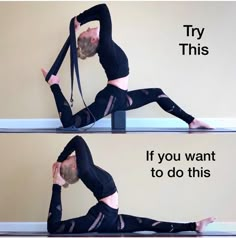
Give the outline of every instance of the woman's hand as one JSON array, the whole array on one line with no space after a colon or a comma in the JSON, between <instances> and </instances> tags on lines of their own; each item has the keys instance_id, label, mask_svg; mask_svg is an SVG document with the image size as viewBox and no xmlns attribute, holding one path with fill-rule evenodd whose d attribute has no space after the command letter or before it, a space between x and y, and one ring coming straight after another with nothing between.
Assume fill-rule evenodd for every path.
<instances>
[{"instance_id":1,"label":"woman's hand","mask_svg":"<svg viewBox=\"0 0 236 238\"><path fill-rule=\"evenodd\" d=\"M66 181L61 177L60 173L61 163L59 162L55 162L52 167L53 183L62 186L66 184Z\"/></svg>"},{"instance_id":2,"label":"woman's hand","mask_svg":"<svg viewBox=\"0 0 236 238\"><path fill-rule=\"evenodd\" d=\"M75 30L79 30L80 26L80 21L79 23L76 16L74 19L74 22Z\"/></svg>"}]
</instances>

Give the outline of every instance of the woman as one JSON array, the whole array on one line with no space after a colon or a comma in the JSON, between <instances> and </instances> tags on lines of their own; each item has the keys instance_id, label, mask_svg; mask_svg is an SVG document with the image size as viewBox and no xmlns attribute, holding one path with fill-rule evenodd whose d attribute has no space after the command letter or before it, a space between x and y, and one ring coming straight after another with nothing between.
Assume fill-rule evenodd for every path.
<instances>
[{"instance_id":1,"label":"woman","mask_svg":"<svg viewBox=\"0 0 236 238\"><path fill-rule=\"evenodd\" d=\"M53 164L53 183L52 194L47 225L49 233L84 233L91 232L114 233L122 233L140 231L169 232L193 231L200 232L210 223L215 220L212 218L208 218L197 222L185 223L178 223L157 221L152 219L121 214L118 214L118 210L119 206L118 201L118 192L114 181L111 175L107 172L94 164L89 148L85 141L79 136L75 136L66 146L58 158L58 162ZM61 186L64 186L68 183L74 183L78 181L80 178L87 188L90 189L98 201L96 205L89 209L88 213L83 216L62 221ZM74 156L69 156L74 150L76 155Z\"/></svg>"},{"instance_id":2,"label":"woman","mask_svg":"<svg viewBox=\"0 0 236 238\"><path fill-rule=\"evenodd\" d=\"M59 85L59 77L53 74L48 81L55 99L58 111L63 127L67 127L74 126L78 128L88 125L102 118L115 111L125 111L138 108L150 103L155 102L159 104L162 109L186 122L191 129L200 128L210 128L210 126L205 123L198 120L185 112L177 105L159 88L139 89L141 90L128 91L129 71L128 59L124 51L112 40L112 25L109 10L105 4L99 4L87 10L75 17L75 25L78 30L80 26L90 21L97 20L100 22L100 28L89 28L78 36L78 44L77 53L79 58L83 59L94 56L97 52L99 60L107 76L108 82L106 87L96 95L95 100L88 108L85 108L73 115L69 104L66 100L61 91ZM42 71L45 78L48 73L43 68Z\"/></svg>"}]
</instances>

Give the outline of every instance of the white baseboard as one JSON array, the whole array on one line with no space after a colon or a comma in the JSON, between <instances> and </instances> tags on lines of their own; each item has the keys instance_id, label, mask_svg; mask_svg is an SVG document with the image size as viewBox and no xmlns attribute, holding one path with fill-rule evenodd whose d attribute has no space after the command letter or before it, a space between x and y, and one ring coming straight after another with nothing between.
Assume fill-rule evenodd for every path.
<instances>
[{"instance_id":1,"label":"white baseboard","mask_svg":"<svg viewBox=\"0 0 236 238\"><path fill-rule=\"evenodd\" d=\"M46 232L47 230L47 223L45 222L0 222L0 232Z\"/></svg>"},{"instance_id":2,"label":"white baseboard","mask_svg":"<svg viewBox=\"0 0 236 238\"><path fill-rule=\"evenodd\" d=\"M187 128L187 124L177 118L126 118L126 127L131 128ZM0 128L22 129L47 128L57 128L62 126L62 125L59 119L39 119L33 118L35 119L0 119ZM201 120L216 128L236 128L236 118L198 118ZM94 128L111 128L111 118L103 118L95 123Z\"/></svg>"},{"instance_id":3,"label":"white baseboard","mask_svg":"<svg viewBox=\"0 0 236 238\"><path fill-rule=\"evenodd\" d=\"M46 222L0 222L0 232L46 232L47 230L47 226ZM215 222L213 223L208 225L208 226L205 231L208 232L228 232L235 233L236 231L236 222Z\"/></svg>"}]
</instances>

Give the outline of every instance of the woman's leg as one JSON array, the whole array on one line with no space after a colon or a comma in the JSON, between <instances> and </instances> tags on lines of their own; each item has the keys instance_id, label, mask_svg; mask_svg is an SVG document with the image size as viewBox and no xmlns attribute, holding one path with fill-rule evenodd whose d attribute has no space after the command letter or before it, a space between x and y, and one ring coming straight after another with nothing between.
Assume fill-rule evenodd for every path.
<instances>
[{"instance_id":1,"label":"woman's leg","mask_svg":"<svg viewBox=\"0 0 236 238\"><path fill-rule=\"evenodd\" d=\"M196 119L184 111L175 103L159 88L151 88L149 89L143 89L131 91L127 93L127 101L129 102L129 106L125 109L123 110L130 110L138 108L143 106L152 102L154 102L158 103L161 108L167 112L175 116L184 121L188 124L190 129L214 129L211 127L206 123L197 119Z\"/></svg>"},{"instance_id":2,"label":"woman's leg","mask_svg":"<svg viewBox=\"0 0 236 238\"><path fill-rule=\"evenodd\" d=\"M86 108L83 109L74 115L72 113L71 107L61 91L59 84L60 80L58 76L52 75L48 81L48 83L54 96L55 101L59 116L62 123L63 127L68 127L72 126L81 127L88 125L94 122L111 113L115 109L114 105L116 101L116 99L111 93L109 89L105 89L98 93L96 97L95 102ZM45 78L48 72L42 68L42 72Z\"/></svg>"},{"instance_id":3,"label":"woman's leg","mask_svg":"<svg viewBox=\"0 0 236 238\"><path fill-rule=\"evenodd\" d=\"M71 108L69 104L63 95L60 88L58 84L55 84L51 86L51 87L55 100L60 119L62 123L63 127L65 127L74 126L78 128L83 127L92 123L100 119L105 116L104 112L106 106L104 101L104 103L100 102L95 102L88 106L88 108L84 108L74 115L72 113Z\"/></svg>"},{"instance_id":4,"label":"woman's leg","mask_svg":"<svg viewBox=\"0 0 236 238\"><path fill-rule=\"evenodd\" d=\"M106 116L112 112L118 109L123 102L120 101L126 101L125 96L126 92L123 92L124 96L119 96L119 89L114 87L108 86L98 93L96 97L94 102L86 108L83 109L74 115L73 115L69 104L62 93L60 88L58 84L54 84L50 86L54 96L59 116L64 127L74 126L78 128L86 126Z\"/></svg>"},{"instance_id":5,"label":"woman's leg","mask_svg":"<svg viewBox=\"0 0 236 238\"><path fill-rule=\"evenodd\" d=\"M110 87L112 86L108 85L96 95L94 103L93 103L87 107L89 108L85 108L80 111L73 116L74 124L77 128L82 127L90 124L102 118L119 109L121 104L126 101L126 100L125 96L126 92L121 92L125 95L120 95L119 89L115 87Z\"/></svg>"},{"instance_id":6,"label":"woman's leg","mask_svg":"<svg viewBox=\"0 0 236 238\"><path fill-rule=\"evenodd\" d=\"M91 208L85 216L83 216L75 218L62 221L61 220L62 214L61 193L61 188L58 184L54 184L52 190L52 194L50 206L49 210L49 214L47 222L47 228L49 233L57 234L62 233L66 234L67 233L84 233L93 231L99 228L99 222L100 224L103 218L102 213L101 213L99 204L96 205Z\"/></svg>"},{"instance_id":7,"label":"woman's leg","mask_svg":"<svg viewBox=\"0 0 236 238\"><path fill-rule=\"evenodd\" d=\"M63 127L67 127L72 126L74 122L73 121L73 117L71 108L68 102L61 91L61 90L58 84L54 84L50 86L52 93L53 93L56 104L56 105L60 120L61 120Z\"/></svg>"},{"instance_id":8,"label":"woman's leg","mask_svg":"<svg viewBox=\"0 0 236 238\"><path fill-rule=\"evenodd\" d=\"M211 128L210 126L203 122L196 119L184 111L167 96L164 93L161 89L157 88L136 90L128 92L127 94L118 89L110 88L106 88L100 92L97 95L94 103L83 109L74 115L73 115L69 104L63 95L60 88L58 84L54 84L50 86L56 102L57 109L62 123L64 127L74 126L78 128L83 127L95 122L100 119L117 110L130 110L138 108L153 102L157 102L163 110L181 119L187 123L190 128ZM123 98L126 94L127 99Z\"/></svg>"},{"instance_id":9,"label":"woman's leg","mask_svg":"<svg viewBox=\"0 0 236 238\"><path fill-rule=\"evenodd\" d=\"M126 110L130 110L138 108L150 103L154 102L158 103L161 108L167 112L179 118L189 124L194 121L194 117L188 114L184 111L175 103L159 88L151 88L147 89L142 89L138 90L130 91L127 93L128 99L130 106L128 106Z\"/></svg>"},{"instance_id":10,"label":"woman's leg","mask_svg":"<svg viewBox=\"0 0 236 238\"><path fill-rule=\"evenodd\" d=\"M151 231L163 233L172 233L186 231L194 231L199 232L203 231L206 226L210 223L214 221L214 219L213 218L209 218L199 221L200 222L180 223L169 222L157 221L152 219L127 215L122 214L117 216L119 217L118 221L118 231L121 232L125 232L146 231Z\"/></svg>"},{"instance_id":11,"label":"woman's leg","mask_svg":"<svg viewBox=\"0 0 236 238\"><path fill-rule=\"evenodd\" d=\"M212 128L205 123L193 118L193 117L185 112L177 105L159 88L143 89L131 91L127 93L123 90L111 85L107 85L105 89L98 93L96 97L95 102L91 104L88 108L84 108L73 116L71 109L69 104L62 93L59 84L59 80L58 76L53 75L48 82L51 87L56 103L57 108L63 127L68 127L74 125L79 128L90 124L96 121L117 110L130 110L138 108L143 106L152 102L156 102L160 105L162 109L186 122L190 128ZM45 77L47 72L43 69L42 71Z\"/></svg>"}]
</instances>

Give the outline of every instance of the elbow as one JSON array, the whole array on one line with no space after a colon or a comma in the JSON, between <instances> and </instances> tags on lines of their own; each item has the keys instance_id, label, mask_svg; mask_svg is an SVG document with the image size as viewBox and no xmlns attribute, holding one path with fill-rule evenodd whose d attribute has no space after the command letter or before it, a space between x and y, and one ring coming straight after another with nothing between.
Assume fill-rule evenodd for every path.
<instances>
[{"instance_id":1,"label":"elbow","mask_svg":"<svg viewBox=\"0 0 236 238\"><path fill-rule=\"evenodd\" d=\"M81 136L77 135L75 136L74 136L73 140L78 143L84 140L83 139Z\"/></svg>"},{"instance_id":2,"label":"elbow","mask_svg":"<svg viewBox=\"0 0 236 238\"><path fill-rule=\"evenodd\" d=\"M101 12L105 13L109 12L109 10L106 4L104 3L99 5L100 9Z\"/></svg>"},{"instance_id":3,"label":"elbow","mask_svg":"<svg viewBox=\"0 0 236 238\"><path fill-rule=\"evenodd\" d=\"M108 9L107 5L105 4L107 3L102 3L100 6L104 8Z\"/></svg>"},{"instance_id":4,"label":"elbow","mask_svg":"<svg viewBox=\"0 0 236 238\"><path fill-rule=\"evenodd\" d=\"M75 147L78 148L76 147L80 147L80 144L82 140L83 140L81 136L76 135L73 139Z\"/></svg>"}]
</instances>

